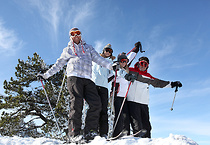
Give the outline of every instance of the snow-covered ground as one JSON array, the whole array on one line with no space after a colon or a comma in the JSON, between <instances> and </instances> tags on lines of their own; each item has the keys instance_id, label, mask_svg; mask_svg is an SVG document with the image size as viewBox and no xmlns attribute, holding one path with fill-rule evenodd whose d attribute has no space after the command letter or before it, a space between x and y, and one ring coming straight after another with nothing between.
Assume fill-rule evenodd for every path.
<instances>
[{"instance_id":1,"label":"snow-covered ground","mask_svg":"<svg viewBox=\"0 0 210 145\"><path fill-rule=\"evenodd\" d=\"M169 137L165 138L155 138L151 139L143 138L133 138L135 137L124 139L108 142L103 138L99 137L96 137L93 141L88 144L91 145L198 145L196 142L191 139L181 135L176 135L170 134ZM44 138L30 138L12 137L6 137L0 136L0 145L56 145L63 144L63 142L59 140ZM69 145L74 145L73 143Z\"/></svg>"}]
</instances>

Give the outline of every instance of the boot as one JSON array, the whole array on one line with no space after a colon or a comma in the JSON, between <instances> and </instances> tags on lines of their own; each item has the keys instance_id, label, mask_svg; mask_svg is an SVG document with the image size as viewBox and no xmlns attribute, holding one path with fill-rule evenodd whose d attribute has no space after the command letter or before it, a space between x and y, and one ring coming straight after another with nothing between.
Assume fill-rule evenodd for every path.
<instances>
[{"instance_id":1,"label":"boot","mask_svg":"<svg viewBox=\"0 0 210 145\"><path fill-rule=\"evenodd\" d=\"M89 141L93 140L97 135L98 137L98 132L94 131L95 130L91 130L83 137L88 141Z\"/></svg>"}]
</instances>

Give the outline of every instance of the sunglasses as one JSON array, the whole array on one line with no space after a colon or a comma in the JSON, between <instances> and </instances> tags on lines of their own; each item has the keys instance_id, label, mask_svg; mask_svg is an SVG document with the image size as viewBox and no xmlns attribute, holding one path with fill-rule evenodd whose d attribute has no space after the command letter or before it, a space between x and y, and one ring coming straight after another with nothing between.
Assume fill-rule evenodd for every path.
<instances>
[{"instance_id":1,"label":"sunglasses","mask_svg":"<svg viewBox=\"0 0 210 145\"><path fill-rule=\"evenodd\" d=\"M70 36L81 35L81 33L78 29L77 31L72 31L70 34L72 35Z\"/></svg>"},{"instance_id":2,"label":"sunglasses","mask_svg":"<svg viewBox=\"0 0 210 145\"><path fill-rule=\"evenodd\" d=\"M105 51L111 53L113 53L113 50L109 48L106 48Z\"/></svg>"},{"instance_id":3,"label":"sunglasses","mask_svg":"<svg viewBox=\"0 0 210 145\"><path fill-rule=\"evenodd\" d=\"M127 64L128 60L129 59L121 59L120 61L121 63L125 63L126 62Z\"/></svg>"},{"instance_id":4,"label":"sunglasses","mask_svg":"<svg viewBox=\"0 0 210 145\"><path fill-rule=\"evenodd\" d=\"M140 66L144 67L148 67L148 63L144 61L141 61L139 62Z\"/></svg>"}]
</instances>

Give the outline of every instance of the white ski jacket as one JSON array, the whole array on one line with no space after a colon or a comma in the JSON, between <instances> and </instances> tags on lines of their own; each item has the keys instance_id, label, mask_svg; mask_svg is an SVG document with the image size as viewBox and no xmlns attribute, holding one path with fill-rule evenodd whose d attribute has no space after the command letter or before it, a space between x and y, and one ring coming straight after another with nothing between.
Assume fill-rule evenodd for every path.
<instances>
[{"instance_id":1,"label":"white ski jacket","mask_svg":"<svg viewBox=\"0 0 210 145\"><path fill-rule=\"evenodd\" d=\"M117 73L116 82L116 84L119 84L119 86L117 90L117 97L125 97L125 95L126 95L129 83L129 81L128 81L123 77L127 74L124 69L120 69ZM127 57L129 60L128 64L134 59L137 53L133 52L131 52Z\"/></svg>"},{"instance_id":2,"label":"white ski jacket","mask_svg":"<svg viewBox=\"0 0 210 145\"><path fill-rule=\"evenodd\" d=\"M155 78L145 71L144 72L140 71L139 70L136 64L135 64L134 68L129 68L129 74L135 74L137 76L137 80L136 80L132 83L131 84L129 91L127 95L127 101L131 101L134 102L148 105L149 103L149 85L152 85L153 87L162 88L171 87L171 83L169 81L165 81Z\"/></svg>"},{"instance_id":3,"label":"white ski jacket","mask_svg":"<svg viewBox=\"0 0 210 145\"><path fill-rule=\"evenodd\" d=\"M45 78L48 78L56 73L63 68L63 67L67 62L67 67L66 71L67 73L67 77L72 76L73 76L90 79L92 78L92 61L93 61L102 66L106 68L111 70L112 68L112 63L111 63L107 60L99 55L97 51L90 45L86 44L85 41L81 41L78 45L71 40L70 40L67 47L63 49L63 51L60 57L61 58L58 58L56 62L44 75Z\"/></svg>"}]
</instances>

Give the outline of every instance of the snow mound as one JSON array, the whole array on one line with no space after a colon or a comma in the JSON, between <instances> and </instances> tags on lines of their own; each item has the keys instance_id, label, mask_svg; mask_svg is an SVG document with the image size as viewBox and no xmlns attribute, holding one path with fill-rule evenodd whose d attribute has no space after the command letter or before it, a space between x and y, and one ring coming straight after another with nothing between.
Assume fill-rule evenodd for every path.
<instances>
[{"instance_id":1,"label":"snow mound","mask_svg":"<svg viewBox=\"0 0 210 145\"><path fill-rule=\"evenodd\" d=\"M176 135L170 134L169 137L165 138L154 138L150 139L146 138L138 138L132 137L124 139L112 141L106 141L106 139L100 137L96 137L91 143L88 143L88 145L128 145L198 145L196 142L191 139L186 137L187 136L180 135ZM6 137L0 136L0 145L58 145L63 144L63 141L53 139L43 138L23 138L15 136L16 137ZM72 143L68 145L76 145Z\"/></svg>"}]
</instances>

